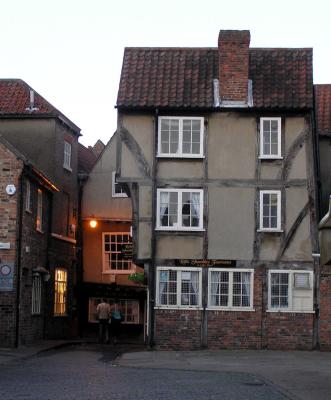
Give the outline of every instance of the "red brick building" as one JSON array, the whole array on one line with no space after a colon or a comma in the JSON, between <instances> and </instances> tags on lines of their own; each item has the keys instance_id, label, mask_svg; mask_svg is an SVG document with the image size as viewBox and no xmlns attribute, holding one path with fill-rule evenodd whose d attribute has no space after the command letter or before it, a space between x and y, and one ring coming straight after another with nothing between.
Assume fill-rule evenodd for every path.
<instances>
[{"instance_id":1,"label":"red brick building","mask_svg":"<svg viewBox=\"0 0 331 400\"><path fill-rule=\"evenodd\" d=\"M30 343L45 336L44 324L49 286L48 280L50 276L48 264L48 235L50 228L51 197L58 189L48 178L2 137L0 137L0 214L2 219L0 229L0 338L2 346L9 347L20 344Z\"/></svg>"},{"instance_id":2,"label":"red brick building","mask_svg":"<svg viewBox=\"0 0 331 400\"><path fill-rule=\"evenodd\" d=\"M60 338L67 338L77 335L78 322L76 294L79 282L76 239L78 220L78 180L77 175L78 141L80 129L25 82L18 79L0 79L0 133L7 143L27 160L28 165L32 165L34 171L38 171L51 182L55 189L50 197L49 190L44 191L35 185L35 179L32 179L27 189L31 195L32 212L25 210L8 220L13 227L9 229L4 224L5 231L1 240L13 248L11 235L18 235L20 231L26 242L22 242L22 249L16 249L17 262L12 267L20 271L14 284L14 292L18 283L21 292L17 293L17 301L8 306L8 293L3 293L6 297L6 315L13 313L13 320L17 319L16 329L24 327L26 317L30 322L30 300L23 300L24 296L31 296L31 288L35 287L39 298L41 293L43 307L38 316L33 310L33 323L41 328L30 334L16 334L16 339L10 339L10 344L18 344L31 341L33 337ZM17 190L13 197L3 199L2 208L12 203L12 207L18 207L25 201L24 194L25 182L22 182L22 190ZM27 168L22 166L21 171L15 172L15 180L19 178ZM1 179L7 179L8 173L5 169L0 171ZM2 248L0 257L5 257L9 250ZM34 213L38 212L38 222L36 222ZM18 307L21 313L20 319L16 311ZM24 281L25 276L27 277L26 289ZM31 274L36 278L31 282Z\"/></svg>"}]
</instances>

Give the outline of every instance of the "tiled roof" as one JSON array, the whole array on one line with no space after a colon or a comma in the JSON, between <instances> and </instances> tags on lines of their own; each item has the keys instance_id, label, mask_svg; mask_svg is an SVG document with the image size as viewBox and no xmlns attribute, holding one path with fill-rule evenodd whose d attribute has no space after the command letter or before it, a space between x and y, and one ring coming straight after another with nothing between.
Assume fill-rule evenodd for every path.
<instances>
[{"instance_id":1,"label":"tiled roof","mask_svg":"<svg viewBox=\"0 0 331 400\"><path fill-rule=\"evenodd\" d=\"M83 145L79 142L78 149L78 172L81 173L86 173L88 174L91 170L98 157L96 155L91 147L88 148Z\"/></svg>"},{"instance_id":2,"label":"tiled roof","mask_svg":"<svg viewBox=\"0 0 331 400\"><path fill-rule=\"evenodd\" d=\"M213 79L218 79L219 71L218 48L126 48L124 54L121 77L117 102L117 107L158 108L212 108L214 103L213 94ZM249 66L249 77L253 82L253 106L259 108L287 108L311 108L313 104L312 49L264 49L252 48L248 51L250 55Z\"/></svg>"},{"instance_id":3,"label":"tiled roof","mask_svg":"<svg viewBox=\"0 0 331 400\"><path fill-rule=\"evenodd\" d=\"M81 130L62 113L48 102L25 82L20 79L0 79L0 116L14 116L19 115L32 116L39 115L58 117L77 133ZM33 111L30 110L30 90L34 90L34 107Z\"/></svg>"},{"instance_id":4,"label":"tiled roof","mask_svg":"<svg viewBox=\"0 0 331 400\"><path fill-rule=\"evenodd\" d=\"M320 85L315 85L316 113L317 132L322 135L324 134L331 135L331 84L318 84Z\"/></svg>"}]
</instances>

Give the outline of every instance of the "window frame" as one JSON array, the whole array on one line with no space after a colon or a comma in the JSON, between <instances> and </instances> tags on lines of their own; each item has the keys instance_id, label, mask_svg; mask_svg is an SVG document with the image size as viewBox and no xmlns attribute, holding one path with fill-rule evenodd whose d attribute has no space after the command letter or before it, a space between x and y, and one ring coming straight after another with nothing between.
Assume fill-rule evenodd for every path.
<instances>
[{"instance_id":1,"label":"window frame","mask_svg":"<svg viewBox=\"0 0 331 400\"><path fill-rule=\"evenodd\" d=\"M42 283L42 279L40 275L41 274L36 274L36 275L32 277L31 306L31 314L34 315L40 315L41 313L41 303Z\"/></svg>"},{"instance_id":2,"label":"window frame","mask_svg":"<svg viewBox=\"0 0 331 400\"><path fill-rule=\"evenodd\" d=\"M260 130L259 134L260 144L260 151L259 158L262 159L282 159L282 152L281 154L282 149L281 142L282 135L281 134L282 128L281 124L282 122L282 118L280 117L261 117L260 120ZM263 122L265 121L276 121L278 122L277 143L277 154L264 154L264 147Z\"/></svg>"},{"instance_id":3,"label":"window frame","mask_svg":"<svg viewBox=\"0 0 331 400\"><path fill-rule=\"evenodd\" d=\"M313 303L314 287L314 275L313 271L309 270L286 270L272 269L268 271L268 305L267 312L275 312L306 313L314 313L313 307L314 307ZM271 274L288 274L288 307L271 307ZM310 291L311 295L312 303L312 310L298 310L293 308L293 291L299 291L305 290ZM295 274L301 274L309 274L309 281L310 287L306 289L299 288L295 288Z\"/></svg>"},{"instance_id":4,"label":"window frame","mask_svg":"<svg viewBox=\"0 0 331 400\"><path fill-rule=\"evenodd\" d=\"M116 185L121 185L117 182L116 181L116 171L113 171L112 174L112 197L115 198L126 198L128 197L126 193L125 192L117 193L116 192Z\"/></svg>"},{"instance_id":5,"label":"window frame","mask_svg":"<svg viewBox=\"0 0 331 400\"><path fill-rule=\"evenodd\" d=\"M108 235L112 236L119 235L128 235L131 241L128 241L127 244L132 243L132 237L130 236L130 232L102 232L102 273L105 274L130 274L136 271L136 267L134 263L133 264L132 259L130 259L124 260L132 267L129 269L116 269L106 268L106 254L111 253L111 241L109 242L110 248L110 250L106 252L105 247L106 242L105 241L105 236ZM117 253L119 252L114 252Z\"/></svg>"},{"instance_id":6,"label":"window frame","mask_svg":"<svg viewBox=\"0 0 331 400\"><path fill-rule=\"evenodd\" d=\"M37 205L36 224L36 230L41 233L43 233L43 192L39 187L37 190Z\"/></svg>"},{"instance_id":7,"label":"window frame","mask_svg":"<svg viewBox=\"0 0 331 400\"><path fill-rule=\"evenodd\" d=\"M174 188L158 188L157 191L157 215L156 226L155 230L170 231L204 231L203 225L203 221L204 191L203 189L196 189L192 188L188 189ZM186 227L182 225L182 197L183 193L192 193L197 191L200 195L199 214L199 227ZM177 219L177 226L164 226L160 225L160 195L164 192L178 192Z\"/></svg>"},{"instance_id":8,"label":"window frame","mask_svg":"<svg viewBox=\"0 0 331 400\"><path fill-rule=\"evenodd\" d=\"M264 232L282 232L281 223L281 190L260 190L259 199L260 204L259 205L259 230L257 231ZM263 225L263 216L264 218L263 209L263 196L266 194L276 194L277 196L277 225L275 228L265 227Z\"/></svg>"},{"instance_id":9,"label":"window frame","mask_svg":"<svg viewBox=\"0 0 331 400\"><path fill-rule=\"evenodd\" d=\"M26 190L25 207L25 211L29 213L32 213L32 209L31 192L31 183L29 179L26 179Z\"/></svg>"},{"instance_id":10,"label":"window frame","mask_svg":"<svg viewBox=\"0 0 331 400\"><path fill-rule=\"evenodd\" d=\"M253 302L254 296L254 269L234 268L209 268L208 273L208 302L207 309L210 310L238 311L255 311ZM229 272L229 277L228 306L215 306L211 304L211 272ZM250 306L244 307L246 306L233 306L233 274L236 272L243 272L250 273Z\"/></svg>"},{"instance_id":11,"label":"window frame","mask_svg":"<svg viewBox=\"0 0 331 400\"><path fill-rule=\"evenodd\" d=\"M194 267L174 267L158 266L156 270L156 304L155 309L177 309L198 310L202 310L202 268ZM181 276L182 272L198 272L198 276L199 288L197 305L181 305L181 299L182 292L181 290L182 278ZM160 303L160 294L159 290L160 280L160 271L176 271L177 275L176 286L176 304L166 305ZM180 274L180 279L178 278Z\"/></svg>"},{"instance_id":12,"label":"window frame","mask_svg":"<svg viewBox=\"0 0 331 400\"><path fill-rule=\"evenodd\" d=\"M204 158L204 117L184 116L159 116L158 119L158 146L157 157L164 158ZM183 120L196 120L200 121L200 152L196 154L194 153L183 153ZM178 120L179 124L178 141L178 153L162 153L161 132L161 128L162 120L172 120Z\"/></svg>"},{"instance_id":13,"label":"window frame","mask_svg":"<svg viewBox=\"0 0 331 400\"><path fill-rule=\"evenodd\" d=\"M71 164L72 145L69 141L65 140L64 141L64 151L63 168L71 172L72 171Z\"/></svg>"},{"instance_id":14,"label":"window frame","mask_svg":"<svg viewBox=\"0 0 331 400\"><path fill-rule=\"evenodd\" d=\"M131 299L123 299L121 298L117 300L122 309L123 320L122 323L129 325L141 325L140 311L140 307L139 300L130 298ZM96 310L97 304L105 297L89 297L88 302L88 323L98 323L97 315ZM137 321L128 321L127 318L127 313L126 313L128 302L135 302ZM112 307L114 308L115 298L106 298L106 302ZM96 318L92 318L94 314ZM123 311L123 307L126 309ZM117 308L115 306L115 311Z\"/></svg>"},{"instance_id":15,"label":"window frame","mask_svg":"<svg viewBox=\"0 0 331 400\"><path fill-rule=\"evenodd\" d=\"M54 275L54 316L56 317L60 317L67 316L67 304L68 282L68 273L67 269L59 267L55 268ZM58 271L60 271L64 273L64 277L66 277L62 280L58 279L57 272ZM63 292L60 292L59 289L60 287L64 288ZM62 300L64 301L57 301L58 299ZM60 306L60 310L59 311L58 306Z\"/></svg>"}]
</instances>

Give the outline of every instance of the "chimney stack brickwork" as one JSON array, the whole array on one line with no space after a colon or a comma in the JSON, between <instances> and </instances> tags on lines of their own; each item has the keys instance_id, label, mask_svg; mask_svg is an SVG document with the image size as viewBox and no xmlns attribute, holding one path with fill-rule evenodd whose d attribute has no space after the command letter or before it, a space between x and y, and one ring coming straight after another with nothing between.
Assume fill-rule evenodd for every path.
<instances>
[{"instance_id":1,"label":"chimney stack brickwork","mask_svg":"<svg viewBox=\"0 0 331 400\"><path fill-rule=\"evenodd\" d=\"M219 34L218 44L219 54L219 70L220 92L221 101L247 102L248 92L249 55L250 31L246 30L241 31L233 30L221 30Z\"/></svg>"}]
</instances>

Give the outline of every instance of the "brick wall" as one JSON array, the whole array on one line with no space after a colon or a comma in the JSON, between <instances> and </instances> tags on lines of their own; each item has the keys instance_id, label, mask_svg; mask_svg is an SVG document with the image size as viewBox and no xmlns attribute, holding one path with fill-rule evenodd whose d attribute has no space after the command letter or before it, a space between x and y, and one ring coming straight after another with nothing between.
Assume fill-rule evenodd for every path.
<instances>
[{"instance_id":1,"label":"brick wall","mask_svg":"<svg viewBox=\"0 0 331 400\"><path fill-rule=\"evenodd\" d=\"M14 156L4 145L0 143L0 234L0 242L10 243L10 250L0 249L0 263L12 263L14 266L14 290L6 292L0 290L0 342L2 347L13 347L15 343L16 311L16 290L15 290L17 278L16 273L16 234L17 228L16 224L18 212L19 190L19 178L24 164ZM17 190L15 194L11 196L7 195L5 188L9 184L14 184Z\"/></svg>"},{"instance_id":2,"label":"brick wall","mask_svg":"<svg viewBox=\"0 0 331 400\"><path fill-rule=\"evenodd\" d=\"M201 310L156 310L155 321L156 330L155 331L155 338L156 348L160 349L183 350L192 350L200 348L201 334Z\"/></svg>"},{"instance_id":3,"label":"brick wall","mask_svg":"<svg viewBox=\"0 0 331 400\"><path fill-rule=\"evenodd\" d=\"M207 310L207 345L209 349L291 349L310 350L313 346L313 330L314 314L304 313L267 312L267 269L263 267L255 268L254 277L254 295L253 303L254 311L231 311ZM155 317L155 340L157 349L168 349L181 350L196 349L201 347L201 336L203 316L203 310L163 310L157 309ZM331 297L329 297L325 309L328 313L327 319L331 322ZM331 338L331 325L325 328L326 338ZM328 288L331 294L331 275Z\"/></svg>"},{"instance_id":4,"label":"brick wall","mask_svg":"<svg viewBox=\"0 0 331 400\"><path fill-rule=\"evenodd\" d=\"M280 313L268 313L266 321L266 346L268 349L293 350L295 349L300 350L311 350L313 346L313 324L314 314L290 313L278 312Z\"/></svg>"},{"instance_id":5,"label":"brick wall","mask_svg":"<svg viewBox=\"0 0 331 400\"><path fill-rule=\"evenodd\" d=\"M331 266L323 266L321 269L320 292L320 346L321 350L331 351Z\"/></svg>"},{"instance_id":6,"label":"brick wall","mask_svg":"<svg viewBox=\"0 0 331 400\"><path fill-rule=\"evenodd\" d=\"M42 278L41 311L40 315L32 315L32 292L33 270L39 267L47 268L47 255L48 241L49 219L49 211L51 204L50 196L49 192L32 179L29 179L31 191L31 212L27 212L24 206L22 217L22 240L21 263L22 276L21 281L20 333L20 344L27 344L44 337L45 292L45 284ZM42 232L36 231L37 203L37 192L38 188L42 190L43 210ZM26 180L24 180L24 187L23 198L26 199Z\"/></svg>"},{"instance_id":7,"label":"brick wall","mask_svg":"<svg viewBox=\"0 0 331 400\"><path fill-rule=\"evenodd\" d=\"M222 100L235 101L247 101L248 87L249 57L250 31L241 31L221 30L219 34L218 46L219 48L219 70L220 92Z\"/></svg>"}]
</instances>

